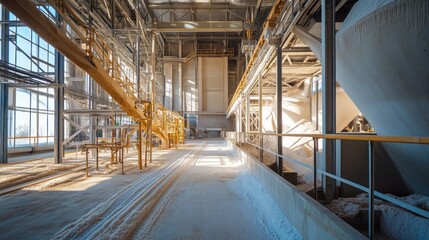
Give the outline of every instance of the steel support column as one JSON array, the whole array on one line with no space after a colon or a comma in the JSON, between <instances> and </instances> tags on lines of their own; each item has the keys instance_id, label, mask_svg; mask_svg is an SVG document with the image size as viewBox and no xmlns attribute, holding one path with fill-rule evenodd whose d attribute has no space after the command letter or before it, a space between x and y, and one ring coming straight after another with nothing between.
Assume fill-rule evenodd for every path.
<instances>
[{"instance_id":1,"label":"steel support column","mask_svg":"<svg viewBox=\"0 0 429 240\"><path fill-rule=\"evenodd\" d=\"M277 102L276 103L277 126L276 133L281 135L282 131L282 50L281 46L277 46L276 57L276 98ZM279 157L283 154L282 147L283 149L282 138L283 137L279 136L277 138L277 154L280 155L280 156L277 156L277 166L278 174L283 177L283 157Z\"/></svg>"},{"instance_id":2,"label":"steel support column","mask_svg":"<svg viewBox=\"0 0 429 240\"><path fill-rule=\"evenodd\" d=\"M8 87L6 83L1 83L0 86L0 163L8 163L8 144L7 142L8 134ZM9 56L9 29L8 24L3 24L1 28L1 57L0 55L2 61L8 62ZM2 10L2 16L4 21L9 21L9 11L3 7Z\"/></svg>"},{"instance_id":3,"label":"steel support column","mask_svg":"<svg viewBox=\"0 0 429 240\"><path fill-rule=\"evenodd\" d=\"M336 89L335 66L336 63L335 58L335 0L322 0L322 70L323 92L323 134L332 134L336 133ZM325 140L324 145L325 169L328 173L336 174L336 165L335 140ZM325 194L327 203L331 202L336 196L336 181L331 178L326 178Z\"/></svg>"},{"instance_id":4,"label":"steel support column","mask_svg":"<svg viewBox=\"0 0 429 240\"><path fill-rule=\"evenodd\" d=\"M246 94L245 97L245 117L244 121L245 123L245 127L244 131L246 132L250 132L250 105L249 94Z\"/></svg>"},{"instance_id":5,"label":"steel support column","mask_svg":"<svg viewBox=\"0 0 429 240\"><path fill-rule=\"evenodd\" d=\"M54 131L54 163L63 163L64 149L63 143L64 139L64 121L63 117L64 113L64 87L59 87L55 89L55 119L54 126L55 124ZM64 56L60 52L56 51L55 54L55 77L56 83L60 84L64 84Z\"/></svg>"},{"instance_id":6,"label":"steel support column","mask_svg":"<svg viewBox=\"0 0 429 240\"><path fill-rule=\"evenodd\" d=\"M8 107L8 85L4 83L1 83L0 86L0 163L7 163L8 161Z\"/></svg>"},{"instance_id":7,"label":"steel support column","mask_svg":"<svg viewBox=\"0 0 429 240\"><path fill-rule=\"evenodd\" d=\"M258 90L259 102L259 117L258 121L259 125L259 147L260 145L259 154L259 159L262 163L263 161L263 138L262 134L263 132L263 127L262 120L263 122L262 106L263 102L262 104L262 76L259 76Z\"/></svg>"},{"instance_id":8,"label":"steel support column","mask_svg":"<svg viewBox=\"0 0 429 240\"><path fill-rule=\"evenodd\" d=\"M155 101L156 73L156 33L152 31L151 40L151 62L152 74L151 78L152 82L151 89L151 117L155 115L155 105L156 105ZM149 143L148 141L149 147L149 158L151 163L152 161L152 124L149 124L147 128L147 136L149 139ZM169 138L168 133L167 133L165 146L166 145L168 149L169 147Z\"/></svg>"},{"instance_id":9,"label":"steel support column","mask_svg":"<svg viewBox=\"0 0 429 240\"><path fill-rule=\"evenodd\" d=\"M368 146L368 152L369 150L368 157L369 160L368 165L369 172L368 185L369 191L368 198L369 196L368 202L369 200L368 207L368 238L372 240L373 238L374 240L375 219L374 208L374 193L375 189L374 176L375 172L374 151L374 143L371 141L369 141Z\"/></svg>"},{"instance_id":10,"label":"steel support column","mask_svg":"<svg viewBox=\"0 0 429 240\"><path fill-rule=\"evenodd\" d=\"M143 140L142 142L143 137L142 130L142 122L140 122L144 120L140 120L138 124L139 124L138 135L138 145L137 143L138 149L138 164L139 170L141 170L143 169L142 158Z\"/></svg>"},{"instance_id":11,"label":"steel support column","mask_svg":"<svg viewBox=\"0 0 429 240\"><path fill-rule=\"evenodd\" d=\"M179 84L178 91L179 105L177 109L177 111L181 111L182 112L184 111L183 102L183 64L184 63L180 62L178 64L178 72ZM182 42L180 39L178 42L178 55L179 59L181 59L183 50L182 49Z\"/></svg>"},{"instance_id":12,"label":"steel support column","mask_svg":"<svg viewBox=\"0 0 429 240\"><path fill-rule=\"evenodd\" d=\"M243 97L241 96L239 100L238 113L238 118L239 122L238 127L238 132L237 143L238 141L240 148L242 145L242 138L243 126L242 111Z\"/></svg>"},{"instance_id":13,"label":"steel support column","mask_svg":"<svg viewBox=\"0 0 429 240\"><path fill-rule=\"evenodd\" d=\"M54 130L54 163L62 163L64 154L64 117L63 119L64 113L64 88L60 87L55 89L54 98L55 103ZM64 66L64 56L60 52L56 50L55 53L55 80L57 84L64 85L64 75L65 71ZM59 23L61 23L61 18L57 12L56 17ZM62 28L61 24L57 28Z\"/></svg>"},{"instance_id":14,"label":"steel support column","mask_svg":"<svg viewBox=\"0 0 429 240\"><path fill-rule=\"evenodd\" d=\"M97 109L96 108L96 104L94 98L95 93L96 91L95 84L94 80L90 77L88 75L87 79L88 83L88 102L89 110ZM96 128L97 122L96 124L97 117L95 116L89 116L89 141L92 145L96 143ZM95 156L94 153L93 149L90 150L90 155L91 157ZM113 130L111 131L115 131L117 130Z\"/></svg>"},{"instance_id":15,"label":"steel support column","mask_svg":"<svg viewBox=\"0 0 429 240\"><path fill-rule=\"evenodd\" d=\"M9 36L9 24L5 23L6 24L2 24L1 29L1 36L0 36L2 41L1 42L1 60L5 62L8 62L9 58L9 40L8 42ZM7 22L9 21L9 11L5 8L3 6L2 11L2 19L0 20Z\"/></svg>"},{"instance_id":16,"label":"steel support column","mask_svg":"<svg viewBox=\"0 0 429 240\"><path fill-rule=\"evenodd\" d=\"M139 34L136 34L135 54L135 64L136 72L137 90L137 99L139 99L140 101L141 95L141 87L140 70L140 58L139 43L140 39Z\"/></svg>"}]
</instances>

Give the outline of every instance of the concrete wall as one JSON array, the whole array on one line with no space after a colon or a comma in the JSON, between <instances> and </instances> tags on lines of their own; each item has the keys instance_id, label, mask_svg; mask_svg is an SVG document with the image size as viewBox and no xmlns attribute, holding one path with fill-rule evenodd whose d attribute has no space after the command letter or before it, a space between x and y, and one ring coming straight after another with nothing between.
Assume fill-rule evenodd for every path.
<instances>
[{"instance_id":1,"label":"concrete wall","mask_svg":"<svg viewBox=\"0 0 429 240\"><path fill-rule=\"evenodd\" d=\"M234 131L235 129L234 121L232 118L228 119L226 119L226 115L225 114L219 115L205 115L207 114L201 115L201 113L198 117L198 128L221 128L225 130L226 131Z\"/></svg>"},{"instance_id":2,"label":"concrete wall","mask_svg":"<svg viewBox=\"0 0 429 240\"><path fill-rule=\"evenodd\" d=\"M228 103L228 72L227 57L198 57L198 73L199 95L199 112L216 113L225 113Z\"/></svg>"},{"instance_id":3,"label":"concrete wall","mask_svg":"<svg viewBox=\"0 0 429 240\"><path fill-rule=\"evenodd\" d=\"M282 212L294 226L304 239L327 239L332 240L337 239L341 240L350 239L365 239L367 238L350 226L334 214L321 205L305 193L299 191L292 185L274 173L263 164L251 157L234 145L230 143L241 156L241 160L245 163L250 171L264 187L267 192L271 195Z\"/></svg>"}]
</instances>

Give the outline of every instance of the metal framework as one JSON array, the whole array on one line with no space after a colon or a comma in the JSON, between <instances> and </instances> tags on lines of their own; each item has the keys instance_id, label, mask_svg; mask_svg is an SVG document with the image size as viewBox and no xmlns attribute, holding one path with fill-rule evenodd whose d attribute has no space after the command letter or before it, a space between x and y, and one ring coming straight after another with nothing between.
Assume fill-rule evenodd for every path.
<instances>
[{"instance_id":1,"label":"metal framework","mask_svg":"<svg viewBox=\"0 0 429 240\"><path fill-rule=\"evenodd\" d=\"M248 135L256 135L260 133L232 132L227 132L225 135L227 139L237 142L240 144L246 143L268 154L279 157L282 157L289 162L292 162L313 171L314 178L313 187L314 194L313 197L317 200L318 175L322 177L329 177L339 182L353 187L368 193L368 238L373 239L375 234L374 227L375 220L374 207L374 198L377 197L400 207L422 217L429 218L429 211L417 207L393 197L391 195L382 193L375 190L374 179L375 172L374 169L374 155L373 146L374 142L383 142L409 144L425 145L429 144L429 138L396 136L382 136L360 135L328 134L274 134L266 133L261 135L266 136L282 137L295 138L307 138L313 141L314 145L317 146L318 141L323 139L363 141L368 142L369 147L368 150L368 186L364 186L352 181L339 176L337 173L331 173L325 170L316 164L312 166L308 164L280 155L270 149L268 149L262 145L255 144L246 140ZM313 162L317 163L318 154L313 154ZM315 146L314 150L317 151Z\"/></svg>"}]
</instances>

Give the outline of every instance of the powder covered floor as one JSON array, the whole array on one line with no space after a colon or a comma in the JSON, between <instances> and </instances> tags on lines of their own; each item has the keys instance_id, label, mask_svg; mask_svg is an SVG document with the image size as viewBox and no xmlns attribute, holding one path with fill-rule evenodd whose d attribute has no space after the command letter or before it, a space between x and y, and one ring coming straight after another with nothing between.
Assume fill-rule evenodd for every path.
<instances>
[{"instance_id":1,"label":"powder covered floor","mask_svg":"<svg viewBox=\"0 0 429 240\"><path fill-rule=\"evenodd\" d=\"M0 223L1 239L45 239L49 238L60 239L92 239L96 238L121 239L127 238L134 239L300 239L301 237L280 212L271 198L248 172L228 142L220 139L215 140L191 141L178 150L159 150L154 156L154 161L145 172L136 171L136 156L131 154L126 160L128 168L126 175L120 175L118 170L109 171L103 168L98 172L92 172L91 178L77 177L52 187L48 184L37 186L0 197Z\"/></svg>"}]
</instances>

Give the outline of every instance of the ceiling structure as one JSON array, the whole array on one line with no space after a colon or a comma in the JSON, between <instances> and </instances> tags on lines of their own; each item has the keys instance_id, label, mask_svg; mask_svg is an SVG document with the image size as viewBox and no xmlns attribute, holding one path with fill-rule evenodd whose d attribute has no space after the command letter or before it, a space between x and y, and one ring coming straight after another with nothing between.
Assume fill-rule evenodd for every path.
<instances>
[{"instance_id":1,"label":"ceiling structure","mask_svg":"<svg viewBox=\"0 0 429 240\"><path fill-rule=\"evenodd\" d=\"M299 88L304 80L321 73L321 65L314 53L293 34L292 30L293 26L297 25L308 31L314 30L314 26L320 26L320 1L314 0L275 1L271 0L175 0L166 2L161 0L37 0L40 5L48 3L53 6L62 7L61 3L66 3L70 12L68 22L94 27L107 43L112 45L123 62L135 70L135 52L139 52L142 71L147 72L152 59L151 35L155 33L155 38L157 43L156 56L160 59L164 57L166 44L175 47L177 42L194 42L194 51L198 51L200 43L223 45L224 50L233 48L235 57L244 57L240 54L244 48L243 41L250 40L251 45L247 51L247 57L250 57L257 40L263 40L259 47L261 51L253 54L254 62L247 60L249 64L241 81L243 85L237 89L236 94L246 94L244 87L246 81L247 93L253 82L246 78L261 74L264 80L264 92L274 94L276 67L274 45L280 44L282 49L283 91ZM337 0L337 15L342 16L349 12L356 0ZM280 35L280 42L273 45L272 40ZM267 20L268 16L275 20Z\"/></svg>"}]
</instances>

